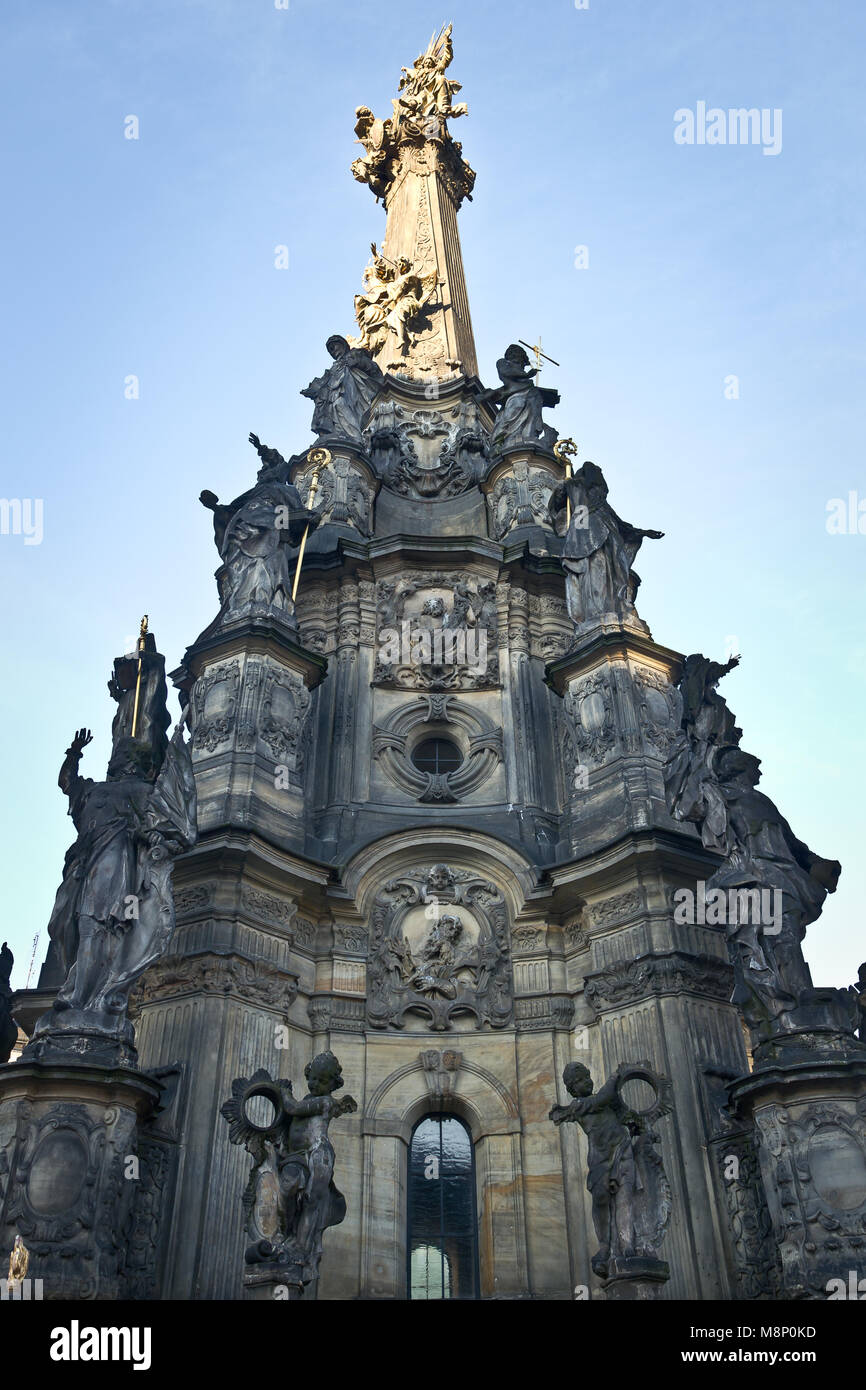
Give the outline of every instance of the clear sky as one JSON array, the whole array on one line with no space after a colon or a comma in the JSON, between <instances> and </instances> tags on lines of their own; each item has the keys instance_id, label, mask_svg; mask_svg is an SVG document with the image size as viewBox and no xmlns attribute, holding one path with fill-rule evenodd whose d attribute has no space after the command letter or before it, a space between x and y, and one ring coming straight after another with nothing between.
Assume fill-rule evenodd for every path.
<instances>
[{"instance_id":1,"label":"clear sky","mask_svg":"<svg viewBox=\"0 0 866 1390\"><path fill-rule=\"evenodd\" d=\"M640 610L658 641L681 651L744 657L722 688L744 731L743 746L763 758L763 785L814 851L844 862L840 886L806 940L816 984L849 984L865 954L866 848L863 843L866 534L827 534L827 501L866 493L864 458L864 72L866 9L859 0L593 0L579 11L572 0L455 0L446 13L414 0L290 0L288 10L260 0L4 0L0 14L3 184L3 497L43 500L42 544L0 534L3 607L2 731L4 912L0 930L17 955L12 984L24 985L34 935L45 930L72 830L55 776L76 726L95 730L82 770L104 776L114 706L105 689L114 656L128 649L145 610L171 668L216 610L211 519L196 500L202 487L232 497L255 476L249 430L288 455L309 445L311 404L297 393L326 364L325 337L353 329L352 305L371 241L384 235L384 211L350 173L356 105L387 115L398 77L444 20L454 20L454 75L471 110L456 130L479 181L459 220L482 378L495 386L495 360L510 341L537 337L562 365L543 377L563 393L554 420L606 473L614 507L633 523L666 531L640 553ZM760 145L676 144L674 112L705 107L781 110L781 151L766 155ZM289 247L289 269L275 268L277 245ZM138 117L139 139L124 138L127 116ZM124 398L129 375L140 379L139 399Z\"/></svg>"}]
</instances>

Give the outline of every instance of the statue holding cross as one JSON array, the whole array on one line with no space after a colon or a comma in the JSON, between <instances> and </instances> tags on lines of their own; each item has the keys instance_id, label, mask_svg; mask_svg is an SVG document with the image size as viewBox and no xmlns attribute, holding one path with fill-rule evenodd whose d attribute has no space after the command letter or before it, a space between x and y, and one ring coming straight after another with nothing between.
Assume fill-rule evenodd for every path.
<instances>
[{"instance_id":1,"label":"statue holding cross","mask_svg":"<svg viewBox=\"0 0 866 1390\"><path fill-rule=\"evenodd\" d=\"M497 371L502 385L498 388L485 391L480 398L500 407L490 440L490 452L492 457L537 441L545 448L551 448L557 438L557 431L542 419L542 408L555 406L561 398L556 390L538 387L535 381L541 367L530 368L528 354L519 343L510 345L497 363Z\"/></svg>"}]
</instances>

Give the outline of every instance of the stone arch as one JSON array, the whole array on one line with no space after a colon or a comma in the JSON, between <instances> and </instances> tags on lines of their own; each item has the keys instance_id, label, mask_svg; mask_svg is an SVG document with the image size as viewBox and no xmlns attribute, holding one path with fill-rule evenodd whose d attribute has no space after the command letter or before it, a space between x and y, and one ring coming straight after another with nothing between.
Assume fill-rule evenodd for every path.
<instances>
[{"instance_id":1,"label":"stone arch","mask_svg":"<svg viewBox=\"0 0 866 1390\"><path fill-rule=\"evenodd\" d=\"M443 1066L441 1074L447 1081L447 1089L438 1090L426 1079L433 1069L424 1066L422 1051L412 1061L395 1069L379 1083L365 1109L362 1124L364 1133L393 1135L408 1143L413 1127L423 1115L438 1110L454 1113L467 1124L474 1144L489 1134L520 1133L521 1127L517 1103L509 1088L490 1071L450 1049L451 1056L460 1056L459 1064L449 1071ZM394 1102L389 1106L387 1098L394 1092ZM427 1055L437 1049L427 1049Z\"/></svg>"},{"instance_id":2,"label":"stone arch","mask_svg":"<svg viewBox=\"0 0 866 1390\"><path fill-rule=\"evenodd\" d=\"M394 876L405 866L426 859L432 862L446 861L460 867L471 867L487 875L496 883L507 902L512 920L516 919L537 882L537 871L525 854L509 843L485 833L468 830L464 827L444 825L403 829L367 843L348 862L343 873L341 887L336 897L347 897L354 900L357 910L363 915L368 912L373 897L383 879Z\"/></svg>"}]
</instances>

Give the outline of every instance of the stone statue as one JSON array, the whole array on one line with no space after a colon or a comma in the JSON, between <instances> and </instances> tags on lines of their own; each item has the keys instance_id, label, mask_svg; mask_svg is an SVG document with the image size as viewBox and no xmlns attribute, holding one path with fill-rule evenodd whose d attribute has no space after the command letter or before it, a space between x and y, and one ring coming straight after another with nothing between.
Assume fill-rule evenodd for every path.
<instances>
[{"instance_id":1,"label":"stone statue","mask_svg":"<svg viewBox=\"0 0 866 1390\"><path fill-rule=\"evenodd\" d=\"M214 493L204 490L200 495L201 504L213 512L215 541L224 566L221 590L222 604L217 623L253 616L281 615L294 622L294 607L291 597L293 574L287 548L299 545L305 526L315 530L320 518L319 512L305 509L297 489L287 481L289 466L277 450L262 445L257 436L251 433L249 438L262 461L255 486L227 505L221 504Z\"/></svg>"},{"instance_id":2,"label":"stone statue","mask_svg":"<svg viewBox=\"0 0 866 1390\"><path fill-rule=\"evenodd\" d=\"M321 439L340 438L359 444L363 443L362 431L373 403L384 384L383 373L365 348L350 348L346 339L339 335L332 335L325 344L334 364L300 392L315 402L311 429Z\"/></svg>"},{"instance_id":3,"label":"stone statue","mask_svg":"<svg viewBox=\"0 0 866 1390\"><path fill-rule=\"evenodd\" d=\"M814 854L794 833L772 800L756 789L760 776L760 761L739 748L742 733L724 699L715 691L719 680L740 662L735 655L722 666L697 653L686 657L677 687L682 709L681 730L670 751L664 770L666 803L673 818L698 825L704 845L726 857L705 885L709 904L710 893L724 899L723 921L735 980L732 1002L737 1004L758 1043L820 1023L850 1031L853 1027L850 996L845 991L815 990L801 945L807 926L818 918L827 894L836 890L841 865Z\"/></svg>"},{"instance_id":4,"label":"stone statue","mask_svg":"<svg viewBox=\"0 0 866 1390\"><path fill-rule=\"evenodd\" d=\"M572 1100L568 1105L554 1105L548 1116L557 1125L567 1122L579 1123L588 1140L587 1190L591 1193L593 1221L600 1248L591 1259L593 1271L604 1279L641 1272L640 1263L657 1267L655 1277L665 1277L666 1266L657 1257L671 1213L670 1189L657 1146L658 1138L651 1124L669 1109L669 1085L650 1072L647 1064L620 1066L596 1094L587 1067L572 1061L563 1070L563 1083ZM634 1078L649 1081L656 1091L656 1101L648 1112L637 1112L626 1104L619 1091L624 1082Z\"/></svg>"},{"instance_id":5,"label":"stone statue","mask_svg":"<svg viewBox=\"0 0 866 1390\"><path fill-rule=\"evenodd\" d=\"M363 349L375 356L379 355L393 336L398 354L405 357L417 341L422 322L418 320L424 308L434 295L438 284L438 276L435 270L422 275L416 271L411 260L403 256L394 264L379 253L374 242L371 248L373 261L364 271L364 293L355 297L355 312L361 336L347 340L353 350Z\"/></svg>"},{"instance_id":6,"label":"stone statue","mask_svg":"<svg viewBox=\"0 0 866 1390\"><path fill-rule=\"evenodd\" d=\"M11 1003L13 993L10 983L11 972L14 962L14 956L5 941L0 949L0 1064L4 1064L8 1061L18 1036L18 1028L12 1016Z\"/></svg>"},{"instance_id":7,"label":"stone statue","mask_svg":"<svg viewBox=\"0 0 866 1390\"><path fill-rule=\"evenodd\" d=\"M66 978L51 1009L38 1020L25 1055L39 1060L54 1048L97 1059L134 1060L132 1025L126 1019L129 990L146 968L164 954L175 925L171 880L173 859L196 842L196 793L191 760L182 732L185 719L183 715L159 765L159 743L120 734L115 741L104 782L79 776L80 755L93 738L86 728L77 731L58 775L78 836L67 855L48 930Z\"/></svg>"},{"instance_id":8,"label":"stone statue","mask_svg":"<svg viewBox=\"0 0 866 1390\"><path fill-rule=\"evenodd\" d=\"M704 847L723 853L728 851L726 807L715 774L715 760L723 748L739 746L741 733L724 699L715 690L719 681L739 664L740 656L733 656L723 665L712 661L697 652L686 657L678 685L682 708L681 730L670 750L665 769L665 792L668 811L674 818L699 823Z\"/></svg>"},{"instance_id":9,"label":"stone statue","mask_svg":"<svg viewBox=\"0 0 866 1390\"><path fill-rule=\"evenodd\" d=\"M252 1242L245 1254L245 1283L286 1285L290 1298L300 1298L304 1286L317 1278L325 1229L344 1221L346 1201L333 1182L335 1155L328 1133L330 1121L358 1110L355 1100L349 1096L337 1101L332 1094L344 1085L339 1061L330 1051L317 1055L305 1068L309 1094L301 1100L295 1100L290 1080L273 1081L266 1069L232 1083L232 1097L220 1109L229 1124L232 1144L243 1144L255 1160L244 1197L248 1233ZM274 1112L266 1125L255 1124L249 1116L249 1102L263 1096Z\"/></svg>"},{"instance_id":10,"label":"stone statue","mask_svg":"<svg viewBox=\"0 0 866 1390\"><path fill-rule=\"evenodd\" d=\"M538 369L529 367L529 357L519 344L511 344L496 365L502 386L482 392L480 399L500 406L489 444L491 457L539 440L544 448L551 448L558 436L554 428L545 424L542 418L542 407L554 407L560 399L558 391L539 387L534 382Z\"/></svg>"},{"instance_id":11,"label":"stone statue","mask_svg":"<svg viewBox=\"0 0 866 1390\"><path fill-rule=\"evenodd\" d=\"M726 816L726 834L730 849L725 863L709 878L706 889L739 890L772 890L778 895L781 909L775 920L763 921L759 912L740 913L727 926L736 980L733 1002L741 1005L747 1023L764 1036L780 1027L789 1032L797 1026L792 1010L813 994L811 975L800 946L808 925L818 918L827 895L836 889L842 865L814 854L795 834L772 800L755 788L760 776L760 760L732 746L720 751L715 770Z\"/></svg>"},{"instance_id":12,"label":"stone statue","mask_svg":"<svg viewBox=\"0 0 866 1390\"><path fill-rule=\"evenodd\" d=\"M563 550L563 565L566 571L566 599L569 615L579 630L606 617L637 621L634 599L640 580L631 567L644 538L661 539L664 533L634 527L620 518L607 501L608 489L601 469L588 460L571 476L554 489L548 504L551 521L571 502L571 515Z\"/></svg>"}]
</instances>

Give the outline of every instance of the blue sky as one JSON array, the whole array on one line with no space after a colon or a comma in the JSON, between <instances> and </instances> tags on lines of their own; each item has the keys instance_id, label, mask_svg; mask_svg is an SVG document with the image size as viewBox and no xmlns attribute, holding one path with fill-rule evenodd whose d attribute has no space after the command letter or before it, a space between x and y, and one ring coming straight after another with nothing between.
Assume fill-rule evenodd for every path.
<instances>
[{"instance_id":1,"label":"blue sky","mask_svg":"<svg viewBox=\"0 0 866 1390\"><path fill-rule=\"evenodd\" d=\"M750 749L763 759L763 785L814 851L843 860L841 886L806 939L816 984L848 984L865 954L862 912L866 873L860 789L865 785L863 712L865 535L828 535L827 501L866 491L864 460L864 8L850 2L786 0L591 0L586 11L565 0L525 5L458 0L442 13L414 0L291 0L287 12L268 0L4 1L0 50L4 183L3 496L44 499L43 543L0 535L4 669L2 709L4 936L17 954L13 984L24 984L34 934L44 933L72 830L55 775L76 726L94 728L83 770L103 776L114 707L105 689L113 657L128 647L145 610L171 667L215 612L213 528L196 498L203 487L235 496L254 476L250 429L287 454L307 447L311 406L297 392L324 367L326 336L352 330L352 305L371 242L384 234L384 212L350 175L357 104L387 115L398 77L444 20L454 20L455 76L471 109L456 131L479 182L459 221L482 378L495 385L495 361L509 341L537 336L561 366L545 376L563 395L553 418L605 472L616 509L632 522L667 532L640 554L640 611L662 644L721 657L734 644L744 663L723 685ZM674 143L674 112L698 105L782 110L782 150ZM124 399L124 379L139 377L140 399ZM139 118L140 139L124 139L124 118ZM273 266L278 244L289 246L289 269ZM575 269L575 246L588 247L589 267ZM738 377L739 399L725 399L725 378Z\"/></svg>"}]
</instances>

